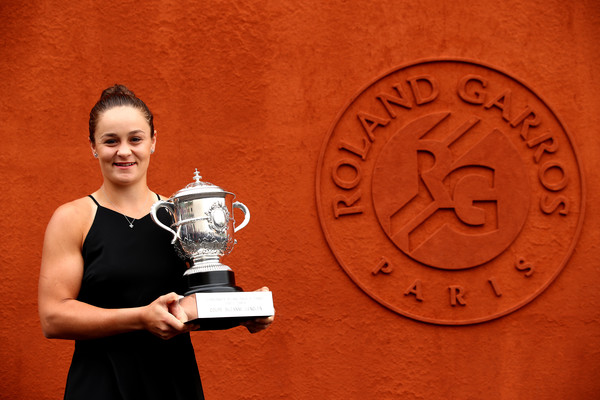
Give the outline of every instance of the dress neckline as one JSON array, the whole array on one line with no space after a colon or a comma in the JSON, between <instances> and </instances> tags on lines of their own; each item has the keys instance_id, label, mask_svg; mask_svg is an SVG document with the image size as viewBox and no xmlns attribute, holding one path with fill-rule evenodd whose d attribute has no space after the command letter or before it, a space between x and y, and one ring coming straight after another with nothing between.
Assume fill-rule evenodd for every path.
<instances>
[{"instance_id":1,"label":"dress neckline","mask_svg":"<svg viewBox=\"0 0 600 400\"><path fill-rule=\"evenodd\" d=\"M97 206L98 208L102 208L104 209L120 215L126 218L127 219L131 219L135 221L138 221L146 218L150 216L150 211L141 217L139 218L135 218L115 210L102 205L101 205L91 194L87 196L90 197L94 202ZM162 200L161 199L160 195L157 193L155 193L157 197L158 201Z\"/></svg>"},{"instance_id":2,"label":"dress neckline","mask_svg":"<svg viewBox=\"0 0 600 400\"><path fill-rule=\"evenodd\" d=\"M109 211L115 214L126 217L127 218L132 219L135 221L139 221L146 218L150 216L150 212L147 213L143 216L139 218L135 218L117 211L99 204L98 203L98 207Z\"/></svg>"}]
</instances>

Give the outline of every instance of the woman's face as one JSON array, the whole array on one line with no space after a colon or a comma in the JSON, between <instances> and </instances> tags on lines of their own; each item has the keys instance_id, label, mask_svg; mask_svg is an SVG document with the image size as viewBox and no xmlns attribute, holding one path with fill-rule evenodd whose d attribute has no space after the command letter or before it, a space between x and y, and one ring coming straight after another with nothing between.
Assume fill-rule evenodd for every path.
<instances>
[{"instance_id":1,"label":"woman's face","mask_svg":"<svg viewBox=\"0 0 600 400\"><path fill-rule=\"evenodd\" d=\"M95 133L95 140L92 144L92 150L97 153L102 173L105 178L118 185L125 185L135 183L146 177L151 152L153 152L156 142L156 135L151 135L150 127L143 115L138 109L129 106L113 107L105 112L99 117Z\"/></svg>"}]
</instances>

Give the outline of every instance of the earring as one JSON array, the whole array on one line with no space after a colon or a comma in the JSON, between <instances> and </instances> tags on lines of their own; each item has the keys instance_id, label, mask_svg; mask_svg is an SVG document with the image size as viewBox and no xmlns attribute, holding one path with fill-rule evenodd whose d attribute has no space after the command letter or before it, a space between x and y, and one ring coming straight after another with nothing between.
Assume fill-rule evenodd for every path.
<instances>
[{"instance_id":1,"label":"earring","mask_svg":"<svg viewBox=\"0 0 600 400\"><path fill-rule=\"evenodd\" d=\"M154 154L154 151L156 150L152 149L151 148L151 152L149 153Z\"/></svg>"},{"instance_id":2,"label":"earring","mask_svg":"<svg viewBox=\"0 0 600 400\"><path fill-rule=\"evenodd\" d=\"M93 155L95 158L98 158L98 153L94 152Z\"/></svg>"}]
</instances>

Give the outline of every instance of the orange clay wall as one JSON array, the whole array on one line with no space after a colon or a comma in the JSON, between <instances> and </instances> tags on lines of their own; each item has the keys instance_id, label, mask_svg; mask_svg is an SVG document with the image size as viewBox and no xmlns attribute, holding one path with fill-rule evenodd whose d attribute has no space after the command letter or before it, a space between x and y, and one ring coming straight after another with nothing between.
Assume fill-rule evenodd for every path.
<instances>
[{"instance_id":1,"label":"orange clay wall","mask_svg":"<svg viewBox=\"0 0 600 400\"><path fill-rule=\"evenodd\" d=\"M252 336L242 328L192 334L207 399L596 399L600 397L599 180L600 7L596 0L416 1L258 1L254 0L77 2L40 0L32 2L3 1L0 7L0 178L2 191L0 219L0 399L61 399L74 343L43 338L37 312L37 285L44 228L56 206L95 191L103 181L87 142L87 115L103 88L118 82L131 87L154 110L158 141L149 172L150 188L168 195L190 183L197 167L205 180L235 193L251 210L250 225L237 233L238 243L226 262L234 268L239 285L250 290L267 284L273 291L278 318L268 331Z\"/></svg>"}]
</instances>

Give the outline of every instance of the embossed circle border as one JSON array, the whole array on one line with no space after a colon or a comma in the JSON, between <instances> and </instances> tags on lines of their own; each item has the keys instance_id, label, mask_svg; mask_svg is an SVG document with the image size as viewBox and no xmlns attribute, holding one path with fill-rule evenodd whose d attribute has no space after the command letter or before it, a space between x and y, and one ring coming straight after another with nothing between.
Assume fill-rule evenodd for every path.
<instances>
[{"instance_id":1,"label":"embossed circle border","mask_svg":"<svg viewBox=\"0 0 600 400\"><path fill-rule=\"evenodd\" d=\"M316 173L316 189L315 196L320 225L331 252L339 264L352 281L356 285L366 294L381 305L399 314L417 321L438 325L451 326L461 326L477 324L497 319L507 315L523 307L533 301L553 283L569 261L579 240L585 215L586 185L583 173L583 167L572 135L568 132L560 118L540 95L528 85L521 80L491 65L478 61L461 58L446 58L442 57L422 59L396 67L380 75L359 89L344 105L335 117L327 134L324 139L319 155ZM387 76L407 68L421 65L430 64L438 62L453 62L473 65L486 68L504 76L516 82L524 87L540 101L552 114L565 133L573 152L579 172L580 180L580 198L579 217L573 237L561 263L552 276L531 295L524 300L500 312L482 317L464 321L458 321L440 320L413 314L389 303L375 294L371 290L360 283L338 254L334 251L333 242L324 222L324 216L323 205L321 201L321 172L326 151L336 126L346 111L362 93Z\"/></svg>"}]
</instances>

